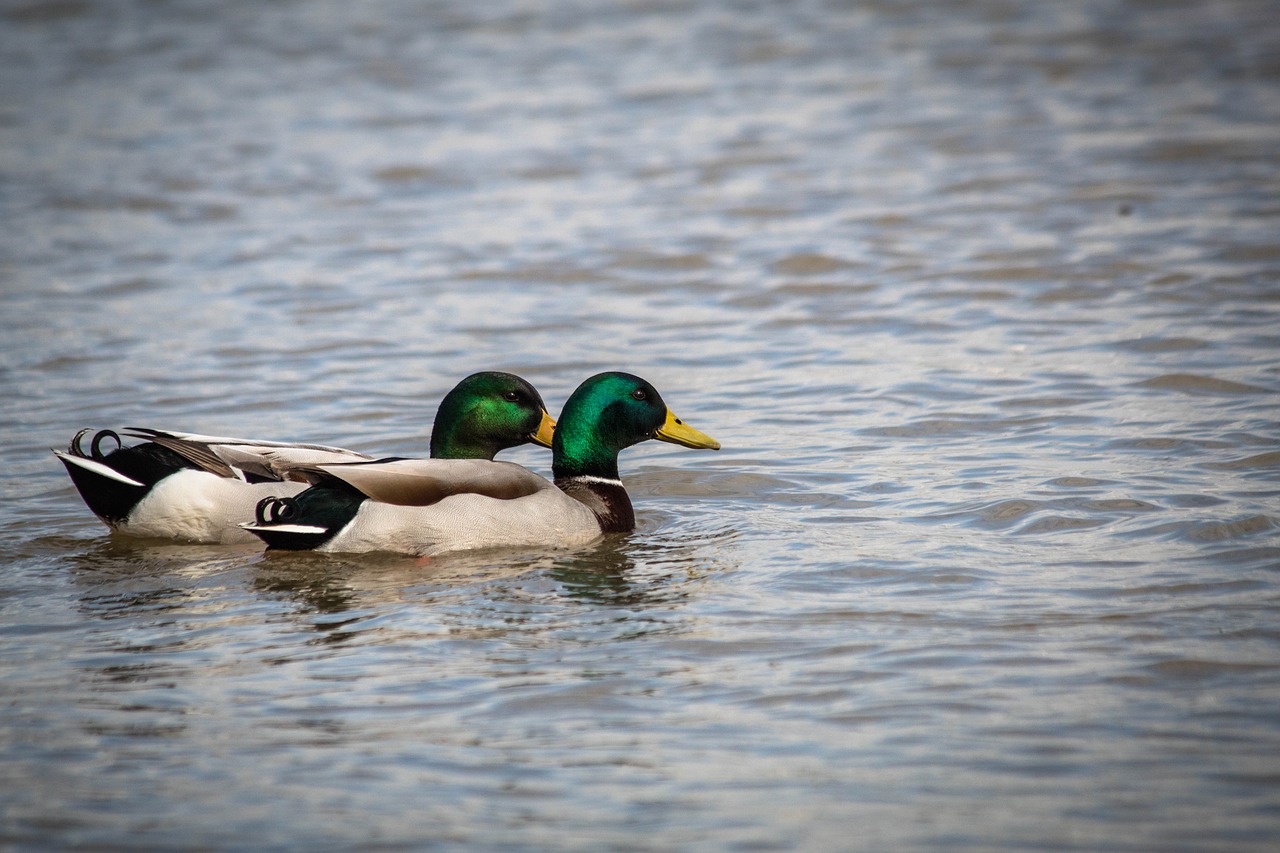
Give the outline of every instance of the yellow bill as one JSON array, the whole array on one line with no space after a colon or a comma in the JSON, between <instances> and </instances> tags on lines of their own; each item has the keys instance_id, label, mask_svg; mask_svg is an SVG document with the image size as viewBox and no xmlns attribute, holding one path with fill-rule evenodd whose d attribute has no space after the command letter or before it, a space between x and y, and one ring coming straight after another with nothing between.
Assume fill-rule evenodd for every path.
<instances>
[{"instance_id":1,"label":"yellow bill","mask_svg":"<svg viewBox=\"0 0 1280 853\"><path fill-rule=\"evenodd\" d=\"M542 412L542 419L536 432L529 436L530 440L534 443L547 448L551 448L554 431L556 425L554 420L544 409Z\"/></svg>"},{"instance_id":2,"label":"yellow bill","mask_svg":"<svg viewBox=\"0 0 1280 853\"><path fill-rule=\"evenodd\" d=\"M668 409L665 424L654 433L657 439L691 448L719 450L721 446L719 442L707 435L687 425Z\"/></svg>"}]
</instances>

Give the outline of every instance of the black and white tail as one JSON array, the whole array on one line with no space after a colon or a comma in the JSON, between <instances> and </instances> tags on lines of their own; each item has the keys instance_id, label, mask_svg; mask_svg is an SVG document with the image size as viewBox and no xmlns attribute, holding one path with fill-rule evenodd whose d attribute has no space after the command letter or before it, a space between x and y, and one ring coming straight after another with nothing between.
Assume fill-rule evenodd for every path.
<instances>
[{"instance_id":1,"label":"black and white tail","mask_svg":"<svg viewBox=\"0 0 1280 853\"><path fill-rule=\"evenodd\" d=\"M258 502L254 523L240 525L264 541L269 549L286 550L310 550L324 545L352 521L366 497L356 490L336 482L314 486L293 497L270 497Z\"/></svg>"},{"instance_id":2,"label":"black and white tail","mask_svg":"<svg viewBox=\"0 0 1280 853\"><path fill-rule=\"evenodd\" d=\"M74 484L88 507L108 525L115 526L125 521L130 513L158 482L181 470L199 467L173 451L150 442L132 447L124 447L118 434L110 430L101 430L94 434L86 451L82 445L84 438L91 430L85 429L77 433L65 451L53 451L65 466ZM114 441L116 448L104 454L102 444L107 440Z\"/></svg>"}]
</instances>

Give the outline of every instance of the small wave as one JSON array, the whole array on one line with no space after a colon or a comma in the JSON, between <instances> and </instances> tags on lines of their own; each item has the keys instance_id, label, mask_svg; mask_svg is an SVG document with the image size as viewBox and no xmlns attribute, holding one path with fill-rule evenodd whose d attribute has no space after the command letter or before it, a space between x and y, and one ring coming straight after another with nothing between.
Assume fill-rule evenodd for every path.
<instances>
[{"instance_id":1,"label":"small wave","mask_svg":"<svg viewBox=\"0 0 1280 853\"><path fill-rule=\"evenodd\" d=\"M1080 476L1066 476L1051 480L1046 482L1045 485L1054 487L1075 489L1095 487L1108 484L1109 481L1100 480L1088 477Z\"/></svg>"},{"instance_id":2,"label":"small wave","mask_svg":"<svg viewBox=\"0 0 1280 853\"><path fill-rule=\"evenodd\" d=\"M1137 387L1176 391L1181 393L1203 395L1231 395L1276 393L1273 389L1250 384L1203 375L1177 373L1179 374L1165 374L1132 384Z\"/></svg>"},{"instance_id":3,"label":"small wave","mask_svg":"<svg viewBox=\"0 0 1280 853\"><path fill-rule=\"evenodd\" d=\"M1270 451L1227 462L1213 463L1204 463L1202 467L1217 470L1253 470L1280 467L1280 451Z\"/></svg>"},{"instance_id":4,"label":"small wave","mask_svg":"<svg viewBox=\"0 0 1280 853\"><path fill-rule=\"evenodd\" d=\"M1211 521L1197 520L1168 522L1132 531L1126 535L1151 537L1204 544L1231 541L1252 537L1280 528L1280 519L1262 515L1255 515L1230 521Z\"/></svg>"},{"instance_id":5,"label":"small wave","mask_svg":"<svg viewBox=\"0 0 1280 853\"><path fill-rule=\"evenodd\" d=\"M1160 353L1185 351L1206 348L1210 346L1208 342L1199 338L1187 337L1181 337L1163 338L1159 337L1147 338L1134 338L1113 342L1109 346L1114 349L1132 352L1147 353Z\"/></svg>"},{"instance_id":6,"label":"small wave","mask_svg":"<svg viewBox=\"0 0 1280 853\"><path fill-rule=\"evenodd\" d=\"M1046 422L1049 419L994 419L974 417L975 418L928 418L902 425L869 428L862 431L864 435L898 438L927 438L945 436L962 436L976 434L999 432L1014 426L1023 426Z\"/></svg>"},{"instance_id":7,"label":"small wave","mask_svg":"<svg viewBox=\"0 0 1280 853\"><path fill-rule=\"evenodd\" d=\"M962 509L928 515L920 519L927 521L960 521L990 528L1007 528L1045 507L1041 502L1023 499L1008 499L993 503Z\"/></svg>"},{"instance_id":8,"label":"small wave","mask_svg":"<svg viewBox=\"0 0 1280 853\"><path fill-rule=\"evenodd\" d=\"M1210 660L1184 658L1157 662L1144 667L1146 671L1163 679L1191 680L1200 681L1220 676L1254 672L1267 672L1276 670L1280 665L1259 663Z\"/></svg>"},{"instance_id":9,"label":"small wave","mask_svg":"<svg viewBox=\"0 0 1280 853\"><path fill-rule=\"evenodd\" d=\"M1019 534L1029 535L1055 533L1087 529L1101 526L1107 523L1107 519L1071 517L1065 516L1050 516L1033 521L1018 530Z\"/></svg>"},{"instance_id":10,"label":"small wave","mask_svg":"<svg viewBox=\"0 0 1280 853\"><path fill-rule=\"evenodd\" d=\"M1128 498L1119 498L1117 499L1106 499L1082 502L1079 506L1085 509L1107 512L1123 512L1128 513L1156 511L1162 508L1157 505L1143 500Z\"/></svg>"},{"instance_id":11,"label":"small wave","mask_svg":"<svg viewBox=\"0 0 1280 853\"><path fill-rule=\"evenodd\" d=\"M855 264L842 259L819 253L795 253L787 256L771 264L770 268L773 272L786 275L816 275L829 274L852 268Z\"/></svg>"}]
</instances>

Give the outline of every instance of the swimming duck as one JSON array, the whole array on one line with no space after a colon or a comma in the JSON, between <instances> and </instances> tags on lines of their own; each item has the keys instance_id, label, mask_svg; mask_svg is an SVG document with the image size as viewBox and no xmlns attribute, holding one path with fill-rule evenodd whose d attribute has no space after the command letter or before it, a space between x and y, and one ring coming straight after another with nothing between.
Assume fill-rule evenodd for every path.
<instances>
[{"instance_id":1,"label":"swimming duck","mask_svg":"<svg viewBox=\"0 0 1280 853\"><path fill-rule=\"evenodd\" d=\"M632 531L635 523L634 509L618 474L618 452L645 439L656 439L694 448L719 449L720 443L675 418L651 383L628 373L604 372L585 380L566 402L552 439L554 484L515 463L478 460L398 460L301 465L299 472L316 480L318 485L294 496L264 500L258 507L256 521L245 526L274 549L338 552L390 551L422 556L476 548L510 546L572 547L586 544L607 533Z\"/></svg>"},{"instance_id":2,"label":"swimming duck","mask_svg":"<svg viewBox=\"0 0 1280 853\"><path fill-rule=\"evenodd\" d=\"M55 451L89 508L109 527L126 535L200 543L226 544L258 541L239 525L254 519L256 506L264 497L296 494L309 487L309 482L290 473L291 467L308 464L371 461L374 456L330 446L227 438L131 427L123 434L148 441L126 448L116 432L104 429L93 436L86 451L82 444L89 430L80 430L65 451ZM445 396L439 407L430 439L431 457L456 460L491 460L499 451L531 441L550 448L554 425L537 390L525 380L508 373L482 372L467 377ZM116 448L104 453L103 442L113 442Z\"/></svg>"}]
</instances>

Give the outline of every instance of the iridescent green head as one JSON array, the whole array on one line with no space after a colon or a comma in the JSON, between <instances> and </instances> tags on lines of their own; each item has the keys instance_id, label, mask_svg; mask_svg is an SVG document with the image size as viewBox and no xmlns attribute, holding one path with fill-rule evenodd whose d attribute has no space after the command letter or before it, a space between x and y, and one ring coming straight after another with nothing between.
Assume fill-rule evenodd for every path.
<instances>
[{"instance_id":1,"label":"iridescent green head","mask_svg":"<svg viewBox=\"0 0 1280 853\"><path fill-rule=\"evenodd\" d=\"M480 372L467 377L445 396L440 404L432 431L430 449L432 457L491 459L501 450L531 442L550 447L555 423L547 413L541 397L531 384L516 375L500 372Z\"/></svg>"},{"instance_id":2,"label":"iridescent green head","mask_svg":"<svg viewBox=\"0 0 1280 853\"><path fill-rule=\"evenodd\" d=\"M670 411L655 388L642 378L622 372L606 372L587 379L574 392L564 406L553 440L553 469L556 477L589 476L618 479L617 456L622 449L649 439L656 439L694 448L720 449L719 442L686 425Z\"/></svg>"}]
</instances>

